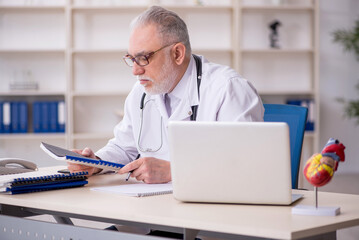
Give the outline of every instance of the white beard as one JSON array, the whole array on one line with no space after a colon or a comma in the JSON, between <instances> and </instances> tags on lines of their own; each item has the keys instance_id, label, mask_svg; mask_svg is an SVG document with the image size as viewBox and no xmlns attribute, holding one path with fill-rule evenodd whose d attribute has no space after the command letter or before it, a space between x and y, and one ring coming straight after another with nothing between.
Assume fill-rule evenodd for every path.
<instances>
[{"instance_id":1,"label":"white beard","mask_svg":"<svg viewBox=\"0 0 359 240\"><path fill-rule=\"evenodd\" d=\"M152 95L169 93L172 88L173 88L178 76L178 71L175 71L175 67L173 63L169 60L168 59L162 67L160 75L157 78L157 80L152 79L144 75L138 76L137 75L137 80L144 79L151 81L152 86L150 88L146 89L146 84L145 87L144 85L146 94ZM168 55L167 58L169 58Z\"/></svg>"}]
</instances>

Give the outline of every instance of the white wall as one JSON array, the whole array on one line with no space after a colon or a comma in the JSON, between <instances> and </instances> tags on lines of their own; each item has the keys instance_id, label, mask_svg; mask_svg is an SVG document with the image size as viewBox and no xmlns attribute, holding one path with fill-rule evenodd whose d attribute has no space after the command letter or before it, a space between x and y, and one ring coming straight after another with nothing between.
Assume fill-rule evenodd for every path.
<instances>
[{"instance_id":1,"label":"white wall","mask_svg":"<svg viewBox=\"0 0 359 240\"><path fill-rule=\"evenodd\" d=\"M355 89L355 85L359 82L359 60L357 62L353 53L344 52L340 44L333 42L331 33L338 29L349 29L353 28L355 20L359 19L359 0L322 0L320 3L320 112L320 147L324 146L328 139L332 137L339 139L346 147L345 153L346 157L345 162L340 164L337 174L350 173L359 173L359 127L354 120L350 120L343 117L343 105L334 100L338 97L343 97L347 99L359 99L359 92Z\"/></svg>"}]
</instances>

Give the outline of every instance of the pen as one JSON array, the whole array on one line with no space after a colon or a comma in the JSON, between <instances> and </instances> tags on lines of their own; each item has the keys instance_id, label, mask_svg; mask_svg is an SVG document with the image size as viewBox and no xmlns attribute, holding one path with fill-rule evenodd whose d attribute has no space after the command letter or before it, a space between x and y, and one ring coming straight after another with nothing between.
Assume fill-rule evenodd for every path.
<instances>
[{"instance_id":1,"label":"pen","mask_svg":"<svg viewBox=\"0 0 359 240\"><path fill-rule=\"evenodd\" d=\"M127 176L126 181L128 181L130 177L131 173L132 175L133 170L129 172ZM138 154L135 160L139 159L140 158L140 154Z\"/></svg>"}]
</instances>

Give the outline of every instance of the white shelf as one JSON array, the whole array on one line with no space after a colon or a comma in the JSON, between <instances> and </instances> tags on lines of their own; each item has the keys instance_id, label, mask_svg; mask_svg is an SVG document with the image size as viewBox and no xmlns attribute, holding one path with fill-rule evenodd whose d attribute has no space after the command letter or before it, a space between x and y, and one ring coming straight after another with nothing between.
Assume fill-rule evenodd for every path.
<instances>
[{"instance_id":1,"label":"white shelf","mask_svg":"<svg viewBox=\"0 0 359 240\"><path fill-rule=\"evenodd\" d=\"M233 7L232 6L220 5L192 5L194 6L188 5L162 5L166 8L172 11L187 11L185 10L194 11L214 11L212 10L221 11L223 10L228 11L233 11Z\"/></svg>"},{"instance_id":2,"label":"white shelf","mask_svg":"<svg viewBox=\"0 0 359 240\"><path fill-rule=\"evenodd\" d=\"M110 49L75 49L70 52L73 54L123 54L127 52L127 49L117 49L111 48L113 49L108 48Z\"/></svg>"},{"instance_id":3,"label":"white shelf","mask_svg":"<svg viewBox=\"0 0 359 240\"><path fill-rule=\"evenodd\" d=\"M0 137L1 135L2 139L13 140L38 140L45 141L50 139L51 140L65 140L66 137L64 133L47 133L49 134L41 133L28 133L24 134L0 134Z\"/></svg>"},{"instance_id":4,"label":"white shelf","mask_svg":"<svg viewBox=\"0 0 359 240\"><path fill-rule=\"evenodd\" d=\"M10 54L12 53L17 54L21 53L22 54L38 54L36 53L45 54L65 54L66 49L28 49L24 48L24 49L15 48L13 49L0 49L0 54L7 53L5 54Z\"/></svg>"},{"instance_id":5,"label":"white shelf","mask_svg":"<svg viewBox=\"0 0 359 240\"><path fill-rule=\"evenodd\" d=\"M11 90L13 91L0 92L0 96L64 96L67 94L64 90L63 92L59 91L49 91L41 90L43 91L31 90Z\"/></svg>"},{"instance_id":6,"label":"white shelf","mask_svg":"<svg viewBox=\"0 0 359 240\"><path fill-rule=\"evenodd\" d=\"M140 12L146 10L147 8L147 6L130 6L112 5L106 5L102 6L74 6L70 8L75 12L90 12L109 11L119 11L123 12L132 11Z\"/></svg>"},{"instance_id":7,"label":"white shelf","mask_svg":"<svg viewBox=\"0 0 359 240\"><path fill-rule=\"evenodd\" d=\"M242 53L249 54L253 53L260 54L304 54L312 54L314 50L315 49L264 49L266 48L260 49L253 49L255 48L249 49L247 48L246 50L245 48L241 50Z\"/></svg>"},{"instance_id":8,"label":"white shelf","mask_svg":"<svg viewBox=\"0 0 359 240\"><path fill-rule=\"evenodd\" d=\"M266 5L268 6L243 6L243 11L281 11L285 12L292 11L314 11L314 6L296 6L284 5L280 6L280 5L275 6L271 5Z\"/></svg>"},{"instance_id":9,"label":"white shelf","mask_svg":"<svg viewBox=\"0 0 359 240\"><path fill-rule=\"evenodd\" d=\"M261 95L274 95L289 96L294 95L301 96L305 95L307 96L314 95L314 91L312 90L305 91L291 90L284 90L280 91L272 90L262 90L257 92Z\"/></svg>"},{"instance_id":10,"label":"white shelf","mask_svg":"<svg viewBox=\"0 0 359 240\"><path fill-rule=\"evenodd\" d=\"M47 6L41 5L43 6L37 5L36 7L36 5L18 6L12 5L14 6L8 5L9 6L1 5L0 6L0 11L18 10L45 10L43 11L52 10L59 10L63 11L65 10L65 6Z\"/></svg>"},{"instance_id":11,"label":"white shelf","mask_svg":"<svg viewBox=\"0 0 359 240\"><path fill-rule=\"evenodd\" d=\"M316 132L314 131L305 131L305 133L304 137L307 138L312 138L316 137Z\"/></svg>"},{"instance_id":12,"label":"white shelf","mask_svg":"<svg viewBox=\"0 0 359 240\"><path fill-rule=\"evenodd\" d=\"M192 49L193 52L197 52L214 53L234 53L234 49L232 48L220 48L222 47L216 48L201 48L197 47Z\"/></svg>"},{"instance_id":13,"label":"white shelf","mask_svg":"<svg viewBox=\"0 0 359 240\"><path fill-rule=\"evenodd\" d=\"M105 139L109 139L113 138L113 133L111 132L107 132L109 133L100 133L102 134L96 133L78 133L74 134L73 138L76 140L90 140Z\"/></svg>"},{"instance_id":14,"label":"white shelf","mask_svg":"<svg viewBox=\"0 0 359 240\"><path fill-rule=\"evenodd\" d=\"M127 96L129 92L130 91L101 91L95 92L96 91L92 92L75 92L71 95L74 97L110 97Z\"/></svg>"},{"instance_id":15,"label":"white shelf","mask_svg":"<svg viewBox=\"0 0 359 240\"><path fill-rule=\"evenodd\" d=\"M74 54L125 54L127 53L127 49L112 48L105 49L107 48L102 48L104 49L75 49L71 50L71 53ZM197 48L199 47L191 49L193 52L197 52L214 53L232 53L235 51L231 48ZM262 51L260 50L253 50L256 51ZM301 50L297 50L297 51L301 51ZM303 50L303 51L307 51L305 50ZM1 54L1 49L0 52ZM290 51L292 50L287 50Z\"/></svg>"}]
</instances>

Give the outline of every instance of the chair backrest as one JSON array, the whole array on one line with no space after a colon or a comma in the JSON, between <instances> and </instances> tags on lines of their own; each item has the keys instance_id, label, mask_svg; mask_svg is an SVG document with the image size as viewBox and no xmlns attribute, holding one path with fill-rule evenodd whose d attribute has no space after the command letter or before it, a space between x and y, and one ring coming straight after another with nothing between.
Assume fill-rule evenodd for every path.
<instances>
[{"instance_id":1,"label":"chair backrest","mask_svg":"<svg viewBox=\"0 0 359 240\"><path fill-rule=\"evenodd\" d=\"M264 116L264 122L285 122L288 124L290 133L290 141L291 163L292 188L297 190L298 186L298 177L300 165L301 155L304 135L305 127L307 119L308 109L304 107L292 105L276 104L264 104L265 111Z\"/></svg>"}]
</instances>

